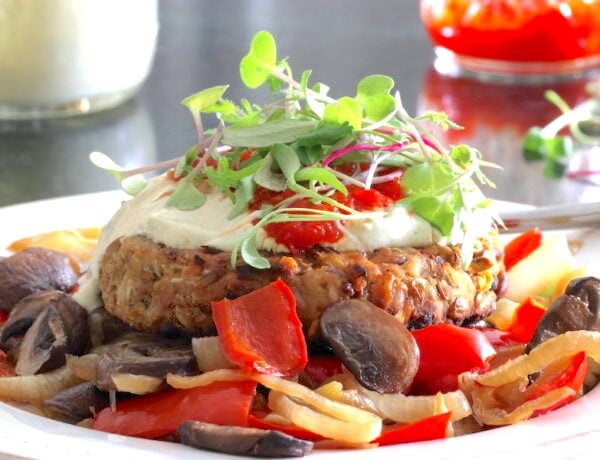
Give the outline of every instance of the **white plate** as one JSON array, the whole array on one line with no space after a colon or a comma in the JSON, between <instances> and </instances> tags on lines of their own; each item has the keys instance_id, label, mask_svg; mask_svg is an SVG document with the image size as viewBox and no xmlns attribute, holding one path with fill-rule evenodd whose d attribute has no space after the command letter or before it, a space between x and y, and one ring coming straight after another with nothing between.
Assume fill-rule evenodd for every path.
<instances>
[{"instance_id":1,"label":"white plate","mask_svg":"<svg viewBox=\"0 0 600 460\"><path fill-rule=\"evenodd\" d=\"M449 459L458 458L462 460L478 458L492 459L519 458L597 458L595 452L600 444L600 389L596 389L576 402L544 416L515 425L450 439L379 448L375 450L341 451L316 451L308 458L321 458L325 460L379 458L383 460L421 458ZM113 458L176 459L233 459L237 457L188 448L179 444L130 438L108 434L49 420L0 403L0 458L71 459ZM0 208L0 253L12 240L56 229L104 225L125 197L121 192L104 192L93 194L48 200ZM577 256L580 264L589 267L592 273L600 274L600 262L595 255L600 248L600 231L572 235L584 243Z\"/></svg>"}]
</instances>

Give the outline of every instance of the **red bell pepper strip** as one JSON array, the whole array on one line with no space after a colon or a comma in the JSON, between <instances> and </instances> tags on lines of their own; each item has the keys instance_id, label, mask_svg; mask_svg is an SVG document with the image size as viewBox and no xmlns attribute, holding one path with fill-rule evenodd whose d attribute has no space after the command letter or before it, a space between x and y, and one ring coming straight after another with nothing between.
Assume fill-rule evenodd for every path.
<instances>
[{"instance_id":1,"label":"red bell pepper strip","mask_svg":"<svg viewBox=\"0 0 600 460\"><path fill-rule=\"evenodd\" d=\"M343 366L341 361L337 357L319 356L309 357L307 364L303 370L303 374L308 378L315 388L321 385L325 381L331 377L339 374L343 372Z\"/></svg>"},{"instance_id":2,"label":"red bell pepper strip","mask_svg":"<svg viewBox=\"0 0 600 460\"><path fill-rule=\"evenodd\" d=\"M269 422L264 420L265 412L255 411L249 415L248 422L248 426L268 430L274 430L279 431L299 439L314 441L325 439L322 436L305 429L291 425L281 425Z\"/></svg>"},{"instance_id":3,"label":"red bell pepper strip","mask_svg":"<svg viewBox=\"0 0 600 460\"><path fill-rule=\"evenodd\" d=\"M431 416L410 424L397 424L385 426L381 435L373 441L381 446L424 441L446 438L451 416L451 412L447 412L440 414Z\"/></svg>"},{"instance_id":4,"label":"red bell pepper strip","mask_svg":"<svg viewBox=\"0 0 600 460\"><path fill-rule=\"evenodd\" d=\"M444 392L453 391L458 388L458 375L467 371L485 371L489 366L489 362L497 352L481 330L466 328L444 323L439 325L431 325L419 330L412 331L420 352L419 368L411 386L411 392L419 394L434 394L440 391Z\"/></svg>"},{"instance_id":5,"label":"red bell pepper strip","mask_svg":"<svg viewBox=\"0 0 600 460\"><path fill-rule=\"evenodd\" d=\"M496 350L501 347L523 344L523 342L514 338L509 332L497 329L490 327L483 327L485 328L478 327L477 329L481 331Z\"/></svg>"},{"instance_id":6,"label":"red bell pepper strip","mask_svg":"<svg viewBox=\"0 0 600 460\"><path fill-rule=\"evenodd\" d=\"M530 298L529 298L524 301L516 308L513 319L511 323L506 330L512 338L522 343L528 343L533 336L540 320L547 310L542 304Z\"/></svg>"},{"instance_id":7,"label":"red bell pepper strip","mask_svg":"<svg viewBox=\"0 0 600 460\"><path fill-rule=\"evenodd\" d=\"M287 285L279 279L258 290L232 300L225 299L211 304L214 322L226 356L231 362L236 364L247 373L258 372L279 376L293 376L302 370L308 361L307 348L300 321L297 315L295 298Z\"/></svg>"},{"instance_id":8,"label":"red bell pepper strip","mask_svg":"<svg viewBox=\"0 0 600 460\"><path fill-rule=\"evenodd\" d=\"M174 433L179 425L185 421L194 420L222 425L247 426L249 413L256 390L256 383L251 381L240 381L236 382L215 382L209 385L189 389L169 390L153 394L141 396L118 403L115 412L109 407L101 410L93 421L92 428L101 431L143 438L159 438Z\"/></svg>"},{"instance_id":9,"label":"red bell pepper strip","mask_svg":"<svg viewBox=\"0 0 600 460\"><path fill-rule=\"evenodd\" d=\"M575 395L566 397L549 407L535 411L532 417L538 416L563 406L574 400L580 392L582 388L589 366L588 367L587 357L585 352L579 352L570 358L565 366L564 362L551 366L544 370L540 375L526 390L525 401L533 400L538 398L553 390L563 387L569 387L575 391Z\"/></svg>"},{"instance_id":10,"label":"red bell pepper strip","mask_svg":"<svg viewBox=\"0 0 600 460\"><path fill-rule=\"evenodd\" d=\"M543 236L540 228L536 227L519 235L506 244L504 248L504 263L506 271L509 271L512 267L525 258L541 245Z\"/></svg>"}]
</instances>

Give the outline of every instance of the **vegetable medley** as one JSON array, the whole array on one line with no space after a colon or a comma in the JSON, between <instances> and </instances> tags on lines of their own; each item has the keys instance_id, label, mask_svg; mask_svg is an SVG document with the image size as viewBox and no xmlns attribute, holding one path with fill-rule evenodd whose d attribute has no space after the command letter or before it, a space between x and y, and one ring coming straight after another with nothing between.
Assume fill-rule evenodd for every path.
<instances>
[{"instance_id":1,"label":"vegetable medley","mask_svg":"<svg viewBox=\"0 0 600 460\"><path fill-rule=\"evenodd\" d=\"M245 296L213 303L217 336L193 338L190 353L195 364L190 369L186 352L174 353L182 343L168 343L159 359L177 360L177 370L163 376L151 375L158 362L140 360L136 354L137 368L127 367L127 354L120 356L119 367L110 367L113 354L108 345L99 345L78 356L62 350L64 363L54 370L19 376L6 353L0 363L0 398L30 404L49 416L108 432L151 439L173 439L195 446L238 454L265 456L305 455L315 448L361 448L438 439L515 423L554 410L578 398L595 384L594 372L600 359L600 337L597 307L600 279L579 276L585 272L576 267L570 253L565 257L555 248L568 245L563 235L549 237L533 229L510 240L503 248L512 265L508 276L522 270L532 275L529 279L513 279L517 292L526 292L522 298L501 299L495 312L480 323L467 328L445 323L411 331L408 340L414 341L418 350L414 375L403 391L381 392L369 388L371 380L353 369L352 356L309 350L295 311L295 299L289 288L280 280ZM0 344L10 351L10 341L32 323L24 326L35 299L4 318ZM68 254L72 249L72 231L60 231L36 237L36 243ZM528 285L536 285L538 258L557 268L542 289L527 294ZM101 395L97 388L107 366L111 369L109 391ZM59 302L46 308L68 323L68 316ZM149 351L143 346L148 337L141 337L132 346L142 353ZM114 334L115 324L103 324L101 334ZM4 259L5 263L28 249ZM99 341L92 327L92 342Z\"/></svg>"},{"instance_id":2,"label":"vegetable medley","mask_svg":"<svg viewBox=\"0 0 600 460\"><path fill-rule=\"evenodd\" d=\"M490 315L475 323L460 326L444 322L410 330L392 316L364 299L343 299L326 309L319 321L325 343L308 342L296 309L296 297L281 278L249 293L211 303L215 334L193 338L136 331L100 309L87 313L71 297L99 234L93 228L52 232L12 243L13 255L0 260L0 350L0 400L26 405L46 416L111 433L171 441L234 454L276 457L303 456L315 449L354 449L440 439L512 424L555 410L581 396L595 385L600 353L600 281L576 266L565 235L545 235L537 228L513 238L503 246L508 288ZM393 81L378 75L361 81L356 98L341 98L333 107L326 92L308 88L309 72L296 84L286 63L277 63L271 35L259 32L241 66L242 78L253 88L276 76L287 84L295 105L302 94L310 108L289 119L272 112L274 132L259 128L257 110L247 103L244 111L221 98L226 87L215 87L185 100L199 126L200 146L172 164L179 181L170 205L183 209L202 206L204 194L193 185L197 173L227 192L241 209L251 204L246 181L268 162L273 160L297 199L314 200L320 186L328 188L335 211L311 208L267 207L260 225L283 222L348 219L356 210L339 201L346 191L344 169L328 167L342 156L360 154L369 158L361 180L368 182L381 175L381 167L402 169L401 189L414 211L443 234L466 225L469 212L488 203L467 203L464 179L474 175L484 181L479 153L463 145L448 151L434 142L416 119L410 118L390 91ZM228 156L221 156L216 145L222 140L232 147L248 145L246 136L265 137L265 146L279 145L257 161L232 167ZM306 144L301 154L320 158L317 166L288 163L286 136L310 132L322 140ZM218 127L206 142L199 113L214 111L248 129L239 131ZM239 255L255 269L265 268L265 260L254 244L255 232L239 243ZM94 160L112 170L131 193L143 185L137 171L125 172L98 155ZM264 172L262 185L277 183L282 177ZM364 112L371 121L368 138L360 128ZM388 123L401 130L401 139L381 128ZM452 124L441 115L428 114L430 121ZM214 168L202 170L201 162L213 162ZM322 138L335 140L324 150ZM313 115L331 122L318 125ZM376 335L386 346L373 346Z\"/></svg>"}]
</instances>

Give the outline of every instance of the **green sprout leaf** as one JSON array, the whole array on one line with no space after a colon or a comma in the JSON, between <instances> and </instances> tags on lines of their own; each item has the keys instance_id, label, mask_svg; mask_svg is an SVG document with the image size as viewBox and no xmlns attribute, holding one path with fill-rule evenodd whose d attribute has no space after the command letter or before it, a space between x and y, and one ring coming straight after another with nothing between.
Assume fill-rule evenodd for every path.
<instances>
[{"instance_id":1,"label":"green sprout leaf","mask_svg":"<svg viewBox=\"0 0 600 460\"><path fill-rule=\"evenodd\" d=\"M445 236L449 236L459 219L457 211L461 209L463 204L460 198L459 178L446 163L438 162L434 163L422 163L408 168L402 178L401 184L408 197L405 202L415 212L434 226Z\"/></svg>"},{"instance_id":2,"label":"green sprout leaf","mask_svg":"<svg viewBox=\"0 0 600 460\"><path fill-rule=\"evenodd\" d=\"M464 167L468 165L473 163L475 159L474 157L478 152L470 147L466 145L460 145L454 146L451 150L450 155L457 165Z\"/></svg>"},{"instance_id":3,"label":"green sprout leaf","mask_svg":"<svg viewBox=\"0 0 600 460\"><path fill-rule=\"evenodd\" d=\"M220 86L217 86L203 90L185 98L180 102L194 113L200 113L215 109L215 105L221 100L222 96L228 88L228 85L224 85ZM222 103L219 107L221 110L225 107ZM227 110L231 110L230 105Z\"/></svg>"},{"instance_id":4,"label":"green sprout leaf","mask_svg":"<svg viewBox=\"0 0 600 460\"><path fill-rule=\"evenodd\" d=\"M439 162L434 163L421 163L407 169L402 178L401 183L404 190L409 194L421 194L425 193L438 195L456 182L456 177L451 170L446 164Z\"/></svg>"},{"instance_id":5,"label":"green sprout leaf","mask_svg":"<svg viewBox=\"0 0 600 460\"><path fill-rule=\"evenodd\" d=\"M295 182L294 178L297 171L301 168L301 164L293 148L284 144L274 144L270 152L275 162L279 167L288 182Z\"/></svg>"},{"instance_id":6,"label":"green sprout leaf","mask_svg":"<svg viewBox=\"0 0 600 460\"><path fill-rule=\"evenodd\" d=\"M297 171L294 177L296 182L314 181L331 186L345 195L347 194L347 189L332 172L326 169L318 167L307 167Z\"/></svg>"},{"instance_id":7,"label":"green sprout leaf","mask_svg":"<svg viewBox=\"0 0 600 460\"><path fill-rule=\"evenodd\" d=\"M256 161L242 169L231 169L229 162L226 157L220 157L216 168L207 168L204 172L211 183L217 186L226 193L230 191L229 189L238 187L243 179L253 176L262 166L265 161L264 159Z\"/></svg>"},{"instance_id":8,"label":"green sprout leaf","mask_svg":"<svg viewBox=\"0 0 600 460\"><path fill-rule=\"evenodd\" d=\"M440 126L445 130L449 129L462 130L463 127L453 122L449 119L447 114L443 112L438 112L426 111L416 119L425 119L431 122Z\"/></svg>"},{"instance_id":9,"label":"green sprout leaf","mask_svg":"<svg viewBox=\"0 0 600 460\"><path fill-rule=\"evenodd\" d=\"M251 236L246 238L242 240L239 251L244 261L254 268L261 269L266 269L270 267L269 261L258 252L256 240L254 232Z\"/></svg>"},{"instance_id":10,"label":"green sprout leaf","mask_svg":"<svg viewBox=\"0 0 600 460\"><path fill-rule=\"evenodd\" d=\"M222 141L226 144L233 147L267 147L279 143L289 143L294 141L300 136L313 130L316 125L316 121L310 120L288 119L282 119L244 127L227 127L223 132L223 136Z\"/></svg>"},{"instance_id":11,"label":"green sprout leaf","mask_svg":"<svg viewBox=\"0 0 600 460\"><path fill-rule=\"evenodd\" d=\"M394 86L394 80L388 76L380 75L371 75L362 79L357 86L357 94L355 99L364 107L366 117L374 121L380 121L392 113L396 108L396 102L393 96L389 94Z\"/></svg>"},{"instance_id":12,"label":"green sprout leaf","mask_svg":"<svg viewBox=\"0 0 600 460\"><path fill-rule=\"evenodd\" d=\"M550 158L548 158L544 163L542 170L542 174L546 177L552 179L558 179L562 178L567 173L568 165L564 162Z\"/></svg>"},{"instance_id":13,"label":"green sprout leaf","mask_svg":"<svg viewBox=\"0 0 600 460\"><path fill-rule=\"evenodd\" d=\"M443 236L450 236L455 225L455 221L456 213L454 208L447 197L431 197L423 196L410 202L411 208L414 212L437 228Z\"/></svg>"},{"instance_id":14,"label":"green sprout leaf","mask_svg":"<svg viewBox=\"0 0 600 460\"><path fill-rule=\"evenodd\" d=\"M286 189L287 181L283 175L275 172L273 169L274 159L269 153L265 158L265 162L254 175L254 182L259 185L269 190L276 191L282 191Z\"/></svg>"},{"instance_id":15,"label":"green sprout leaf","mask_svg":"<svg viewBox=\"0 0 600 460\"><path fill-rule=\"evenodd\" d=\"M523 141L522 147L524 156L527 161L533 161L542 160L545 154L544 151L544 144L545 142L542 136L542 129L539 127L531 127L528 131Z\"/></svg>"},{"instance_id":16,"label":"green sprout leaf","mask_svg":"<svg viewBox=\"0 0 600 460\"><path fill-rule=\"evenodd\" d=\"M326 145L330 146L334 145L339 141L349 136L355 132L349 123L337 124L332 124L322 123L313 130L298 137L297 144L303 147L321 146Z\"/></svg>"},{"instance_id":17,"label":"green sprout leaf","mask_svg":"<svg viewBox=\"0 0 600 460\"><path fill-rule=\"evenodd\" d=\"M333 124L343 125L345 123L349 124L352 128L359 130L361 128L362 120L362 109L360 104L355 99L348 97L343 97L333 104L327 104L324 109L323 122Z\"/></svg>"},{"instance_id":18,"label":"green sprout leaf","mask_svg":"<svg viewBox=\"0 0 600 460\"><path fill-rule=\"evenodd\" d=\"M256 34L251 42L249 53L241 60L240 67L240 73L243 83L250 88L258 88L271 76L272 70L276 68L276 46L275 41L272 35L264 30Z\"/></svg>"},{"instance_id":19,"label":"green sprout leaf","mask_svg":"<svg viewBox=\"0 0 600 460\"><path fill-rule=\"evenodd\" d=\"M129 176L125 174L126 169L114 162L110 157L103 153L95 151L90 153L89 158L91 163L97 167L106 171L114 175L123 190L131 196L135 196L146 186L147 182L141 175L137 174Z\"/></svg>"},{"instance_id":20,"label":"green sprout leaf","mask_svg":"<svg viewBox=\"0 0 600 460\"><path fill-rule=\"evenodd\" d=\"M147 185L147 181L140 175L134 175L122 179L120 183L123 190L124 191L131 196L135 196L141 192Z\"/></svg>"},{"instance_id":21,"label":"green sprout leaf","mask_svg":"<svg viewBox=\"0 0 600 460\"><path fill-rule=\"evenodd\" d=\"M239 184L235 191L235 204L233 208L228 215L228 219L233 219L243 213L252 199L253 197L255 188L254 183L252 176L247 176L240 179Z\"/></svg>"},{"instance_id":22,"label":"green sprout leaf","mask_svg":"<svg viewBox=\"0 0 600 460\"><path fill-rule=\"evenodd\" d=\"M207 199L206 196L197 189L192 180L188 179L189 175L186 179L180 180L177 184L173 193L166 202L166 207L174 207L179 210L184 211L191 211L199 208L203 206Z\"/></svg>"},{"instance_id":23,"label":"green sprout leaf","mask_svg":"<svg viewBox=\"0 0 600 460\"><path fill-rule=\"evenodd\" d=\"M572 155L574 150L573 144L573 140L569 137L563 136L557 136L552 138L545 140L544 145L544 149L547 157L554 160L564 159Z\"/></svg>"}]
</instances>

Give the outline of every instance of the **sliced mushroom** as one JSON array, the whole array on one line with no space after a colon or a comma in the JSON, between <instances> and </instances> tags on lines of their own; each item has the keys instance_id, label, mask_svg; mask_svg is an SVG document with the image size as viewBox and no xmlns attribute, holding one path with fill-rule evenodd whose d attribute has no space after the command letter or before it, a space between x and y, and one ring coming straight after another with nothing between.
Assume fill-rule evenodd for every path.
<instances>
[{"instance_id":1,"label":"sliced mushroom","mask_svg":"<svg viewBox=\"0 0 600 460\"><path fill-rule=\"evenodd\" d=\"M198 371L195 358L189 341L167 339L153 334L135 333L122 338L119 342L108 346L101 354L96 367L97 387L105 391L114 391L118 390L112 378L115 375L125 374L142 375L150 377L157 377L164 379L168 373L176 373L182 375L196 375Z\"/></svg>"},{"instance_id":2,"label":"sliced mushroom","mask_svg":"<svg viewBox=\"0 0 600 460\"><path fill-rule=\"evenodd\" d=\"M211 450L236 455L245 455L259 457L300 457L311 453L314 445L311 441L301 440L278 431L244 427L222 426L196 421L188 421L180 425L177 431L183 444L193 447Z\"/></svg>"},{"instance_id":3,"label":"sliced mushroom","mask_svg":"<svg viewBox=\"0 0 600 460\"><path fill-rule=\"evenodd\" d=\"M37 292L51 290L68 291L74 287L77 282L77 275L73 270L66 256L56 251L38 247L31 247L0 260L0 310L10 312L16 303L26 296Z\"/></svg>"},{"instance_id":4,"label":"sliced mushroom","mask_svg":"<svg viewBox=\"0 0 600 460\"><path fill-rule=\"evenodd\" d=\"M18 353L14 353L15 348L19 346L22 339L25 334L42 311L50 305L57 302L60 297L65 294L59 291L51 290L32 294L20 300L14 307L10 313L7 320L0 329L0 348L4 351L10 354L18 355Z\"/></svg>"},{"instance_id":5,"label":"sliced mushroom","mask_svg":"<svg viewBox=\"0 0 600 460\"><path fill-rule=\"evenodd\" d=\"M97 389L95 382L85 382L60 392L44 402L43 406L63 416L66 420L74 423L92 416L100 410L109 405L109 398L108 394Z\"/></svg>"},{"instance_id":6,"label":"sliced mushroom","mask_svg":"<svg viewBox=\"0 0 600 460\"><path fill-rule=\"evenodd\" d=\"M32 375L49 371L61 367L66 363L66 354L80 355L86 351L89 345L88 312L66 293L57 293L53 300L37 317L26 333L22 341L15 370L18 375Z\"/></svg>"},{"instance_id":7,"label":"sliced mushroom","mask_svg":"<svg viewBox=\"0 0 600 460\"><path fill-rule=\"evenodd\" d=\"M320 320L321 333L331 346L335 354L362 385L371 390L381 393L396 393L405 389L412 381L417 372L419 361L419 350L414 338L402 323L370 302L359 299L351 299L337 302L326 309Z\"/></svg>"},{"instance_id":8,"label":"sliced mushroom","mask_svg":"<svg viewBox=\"0 0 600 460\"><path fill-rule=\"evenodd\" d=\"M593 277L583 277L571 281L565 290L565 294L556 299L539 322L533 337L527 346L526 353L548 339L568 331L581 330L600 331L600 279Z\"/></svg>"},{"instance_id":9,"label":"sliced mushroom","mask_svg":"<svg viewBox=\"0 0 600 460\"><path fill-rule=\"evenodd\" d=\"M127 334L134 332L134 329L119 319L109 314L102 306L93 310L90 314L90 334L92 346L96 347L116 340Z\"/></svg>"}]
</instances>

